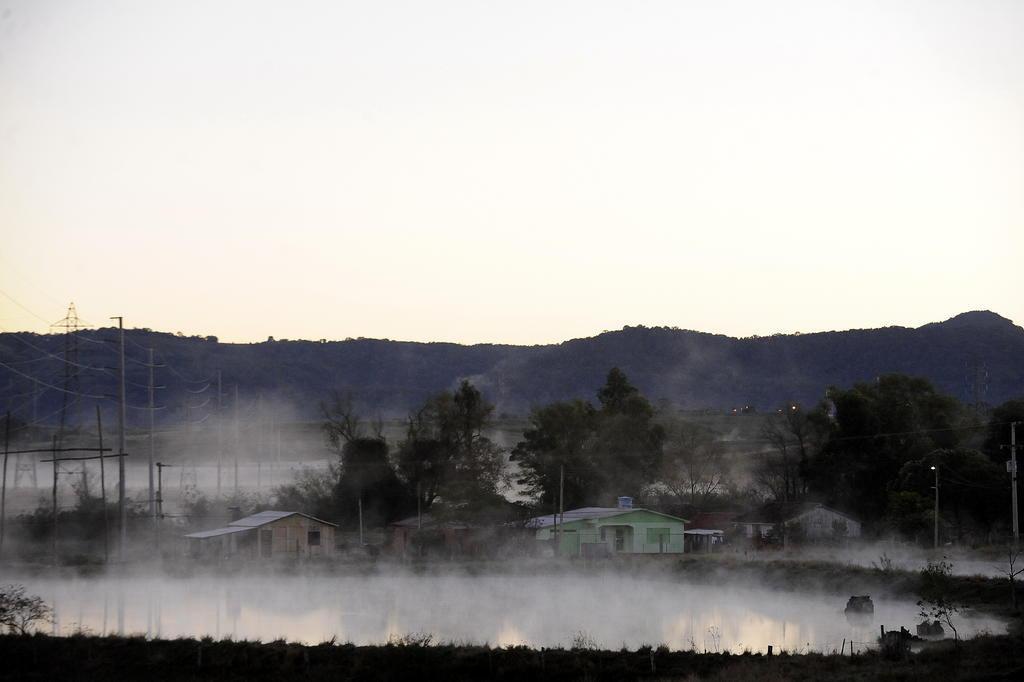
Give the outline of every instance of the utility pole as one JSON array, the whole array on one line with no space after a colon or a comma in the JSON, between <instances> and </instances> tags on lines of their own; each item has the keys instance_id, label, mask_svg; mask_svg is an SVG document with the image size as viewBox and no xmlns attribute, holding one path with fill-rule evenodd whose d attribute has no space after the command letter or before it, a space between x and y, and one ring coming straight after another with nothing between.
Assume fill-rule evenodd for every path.
<instances>
[{"instance_id":1,"label":"utility pole","mask_svg":"<svg viewBox=\"0 0 1024 682\"><path fill-rule=\"evenodd\" d=\"M2 475L2 488L0 488L0 557L2 553L5 531L6 501L6 490L8 459L9 455L10 425L10 412L8 409L5 419L4 457Z\"/></svg>"},{"instance_id":2,"label":"utility pole","mask_svg":"<svg viewBox=\"0 0 1024 682\"><path fill-rule=\"evenodd\" d=\"M53 565L56 566L58 562L57 544L58 530L58 506L57 501L58 479L58 469L57 446L58 436L54 434L52 442L53 476L52 487L52 557Z\"/></svg>"},{"instance_id":3,"label":"utility pole","mask_svg":"<svg viewBox=\"0 0 1024 682\"><path fill-rule=\"evenodd\" d=\"M148 468L149 508L151 517L155 520L156 514L156 506L154 498L154 356L154 352L153 348L148 348L148 403L149 425L148 441L149 439Z\"/></svg>"},{"instance_id":4,"label":"utility pole","mask_svg":"<svg viewBox=\"0 0 1024 682\"><path fill-rule=\"evenodd\" d=\"M222 494L222 474L224 447L223 438L223 425L222 421L223 411L222 372L219 368L217 371L217 418L218 440L218 454L216 484L217 497L220 498Z\"/></svg>"},{"instance_id":5,"label":"utility pole","mask_svg":"<svg viewBox=\"0 0 1024 682\"><path fill-rule=\"evenodd\" d=\"M127 539L127 518L125 469L126 425L125 353L123 317L118 316L109 318L118 320L119 326L119 439L118 457L119 477L119 511L120 527L119 560L124 562ZM56 462L54 466L56 471Z\"/></svg>"},{"instance_id":6,"label":"utility pole","mask_svg":"<svg viewBox=\"0 0 1024 682\"><path fill-rule=\"evenodd\" d=\"M234 417L234 460L233 464L234 474L234 493L237 499L239 492L239 461L240 439L239 408L239 396L237 382L234 386L234 403L233 407Z\"/></svg>"},{"instance_id":7,"label":"utility pole","mask_svg":"<svg viewBox=\"0 0 1024 682\"><path fill-rule=\"evenodd\" d=\"M363 516L362 509L362 493L360 493L358 500L358 508L359 530L360 547L364 546Z\"/></svg>"},{"instance_id":8,"label":"utility pole","mask_svg":"<svg viewBox=\"0 0 1024 682\"><path fill-rule=\"evenodd\" d=\"M58 565L58 520L59 516L58 499L58 483L59 463L63 461L85 461L104 457L104 448L100 448L58 447L58 436L54 433L50 451L51 459L41 461L53 463L52 502L52 549L53 565ZM71 457L58 457L58 453L71 452L99 452L97 456ZM20 450L15 452L35 453L40 452L46 452L46 450ZM110 455L115 456L121 457L121 455Z\"/></svg>"},{"instance_id":9,"label":"utility pole","mask_svg":"<svg viewBox=\"0 0 1024 682\"><path fill-rule=\"evenodd\" d=\"M1010 424L1011 432L1011 440L1010 447L1011 457L1010 462L1012 510L1012 527L1014 543L1015 547L1019 544L1018 490L1017 481L1017 468L1016 453L1017 449L1016 436L1016 426L1021 422L1013 422Z\"/></svg>"},{"instance_id":10,"label":"utility pole","mask_svg":"<svg viewBox=\"0 0 1024 682\"><path fill-rule=\"evenodd\" d=\"M256 450L257 458L257 489L259 490L262 486L262 462L265 456L265 422L263 412L263 405L262 390L258 394L258 409L257 413L258 425L258 446Z\"/></svg>"},{"instance_id":11,"label":"utility pole","mask_svg":"<svg viewBox=\"0 0 1024 682\"><path fill-rule=\"evenodd\" d=\"M934 549L937 549L939 544L939 472L937 466L931 466L931 468L935 473L935 483L934 488L935 492L934 505L934 536L933 543Z\"/></svg>"},{"instance_id":12,"label":"utility pole","mask_svg":"<svg viewBox=\"0 0 1024 682\"><path fill-rule=\"evenodd\" d=\"M564 525L564 465L560 465L559 488L559 535L557 539L556 553L560 553L560 551L562 528Z\"/></svg>"},{"instance_id":13,"label":"utility pole","mask_svg":"<svg viewBox=\"0 0 1024 682\"><path fill-rule=\"evenodd\" d=\"M157 487L156 498L157 516L156 547L158 554L161 548L161 537L162 523L164 516L162 506L163 501L162 490L162 469L173 465L156 462L157 474Z\"/></svg>"},{"instance_id":14,"label":"utility pole","mask_svg":"<svg viewBox=\"0 0 1024 682\"><path fill-rule=\"evenodd\" d=\"M99 457L100 471L100 477L101 497L104 526L104 550L105 564L109 564L109 517L106 494L105 471L104 457ZM103 434L100 404L96 403L96 413L100 455L103 455Z\"/></svg>"},{"instance_id":15,"label":"utility pole","mask_svg":"<svg viewBox=\"0 0 1024 682\"><path fill-rule=\"evenodd\" d=\"M281 459L281 430L279 424L276 428L276 443L275 466L275 471L271 481L276 485L279 481L280 477Z\"/></svg>"}]
</instances>

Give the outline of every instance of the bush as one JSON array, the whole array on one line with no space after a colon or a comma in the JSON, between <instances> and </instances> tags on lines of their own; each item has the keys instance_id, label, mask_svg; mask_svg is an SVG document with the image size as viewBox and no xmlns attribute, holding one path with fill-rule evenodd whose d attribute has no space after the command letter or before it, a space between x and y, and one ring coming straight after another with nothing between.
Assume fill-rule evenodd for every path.
<instances>
[{"instance_id":1,"label":"bush","mask_svg":"<svg viewBox=\"0 0 1024 682\"><path fill-rule=\"evenodd\" d=\"M19 634L28 634L37 623L52 623L52 611L39 596L31 595L25 595L25 587L13 584L0 587L0 630L5 629L10 633Z\"/></svg>"}]
</instances>

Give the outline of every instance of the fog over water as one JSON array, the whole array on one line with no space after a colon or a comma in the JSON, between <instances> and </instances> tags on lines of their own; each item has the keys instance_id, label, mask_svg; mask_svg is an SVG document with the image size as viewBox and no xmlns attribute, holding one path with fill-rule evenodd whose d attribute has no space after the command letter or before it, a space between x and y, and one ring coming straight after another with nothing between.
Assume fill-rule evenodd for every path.
<instances>
[{"instance_id":1,"label":"fog over water","mask_svg":"<svg viewBox=\"0 0 1024 682\"><path fill-rule=\"evenodd\" d=\"M23 578L24 585L55 607L54 633L71 634L81 628L96 634L119 633L166 637L209 635L218 638L273 640L279 638L313 644L336 637L339 642L373 644L414 633L431 633L435 642L568 647L581 633L599 647L612 648L665 644L673 649L764 651L768 645L791 651L839 649L843 639L861 648L873 645L880 623L891 629L920 622L914 601L874 595L875 619L860 625L849 624L843 613L846 596L775 590L729 584L691 585L677 579L637 578L622 573L533 575L417 575L400 572L357 576L252 575L178 578L156 577ZM995 617L958 617L961 636L1005 632L1005 625Z\"/></svg>"}]
</instances>

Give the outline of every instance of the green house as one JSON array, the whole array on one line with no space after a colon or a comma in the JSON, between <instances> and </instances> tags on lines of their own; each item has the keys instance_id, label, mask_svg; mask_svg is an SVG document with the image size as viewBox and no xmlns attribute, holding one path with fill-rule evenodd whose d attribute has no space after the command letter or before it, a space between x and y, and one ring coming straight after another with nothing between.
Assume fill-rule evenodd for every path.
<instances>
[{"instance_id":1,"label":"green house","mask_svg":"<svg viewBox=\"0 0 1024 682\"><path fill-rule=\"evenodd\" d=\"M620 506L615 508L589 507L566 511L561 516L554 514L532 518L527 527L535 530L535 539L557 545L556 554L564 556L600 556L618 554L678 554L684 552L684 519L646 509Z\"/></svg>"}]
</instances>

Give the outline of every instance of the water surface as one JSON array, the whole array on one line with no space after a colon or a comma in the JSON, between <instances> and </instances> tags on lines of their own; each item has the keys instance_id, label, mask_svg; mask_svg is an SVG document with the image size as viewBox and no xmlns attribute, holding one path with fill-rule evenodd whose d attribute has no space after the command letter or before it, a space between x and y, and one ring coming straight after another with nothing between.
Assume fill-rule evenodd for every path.
<instances>
[{"instance_id":1,"label":"water surface","mask_svg":"<svg viewBox=\"0 0 1024 682\"><path fill-rule=\"evenodd\" d=\"M113 577L24 579L27 589L45 598L55 610L54 632L67 635L81 628L93 633L143 634L154 637L207 636L269 641L279 638L313 644L333 638L358 644L381 643L413 633L430 633L435 641L499 645L568 646L578 639L609 648L664 644L674 649L740 652L746 650L830 651L853 643L859 650L872 644L882 623L890 630L921 621L915 602L874 597L875 618L861 625L849 624L844 615L845 597L731 585L701 585L621 575L496 575L480 577L383 574L371 576L331 576L273 575L193 578ZM981 632L1005 632L1004 625L994 617L958 617L961 636L968 637Z\"/></svg>"}]
</instances>

